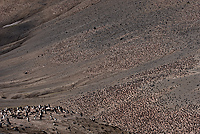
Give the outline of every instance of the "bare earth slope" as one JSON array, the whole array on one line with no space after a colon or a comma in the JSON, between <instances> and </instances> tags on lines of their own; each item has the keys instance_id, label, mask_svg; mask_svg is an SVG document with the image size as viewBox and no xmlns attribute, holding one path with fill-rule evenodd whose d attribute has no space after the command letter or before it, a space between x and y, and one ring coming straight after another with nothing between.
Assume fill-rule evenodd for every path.
<instances>
[{"instance_id":1,"label":"bare earth slope","mask_svg":"<svg viewBox=\"0 0 200 134\"><path fill-rule=\"evenodd\" d=\"M37 131L39 133L43 131L50 133L117 133L124 131L136 133L166 133L170 132L187 133L198 133L200 126L200 91L199 87L200 81L200 33L199 29L200 23L200 17L199 0L193 0L189 1L183 0L139 0L67 0L31 0L28 2L24 0L18 0L14 1L2 0L0 4L0 55L0 108L10 107L11 113L17 111L16 107L30 105L45 105L49 103L56 109L58 105L62 106L65 110L57 113L53 110L43 117L43 121L38 119L34 120L35 113L29 114L30 122L27 122L24 111L31 108L20 108L23 119L19 120L14 118L10 119L13 124L5 126L7 121L3 120L3 126L0 131L7 132L13 132L14 128L18 125L19 131L24 132ZM49 114L53 114L57 119L52 121L49 118ZM50 124L43 128L37 124ZM24 130L24 126L28 128ZM20 123L25 125L20 126Z\"/></svg>"}]
</instances>

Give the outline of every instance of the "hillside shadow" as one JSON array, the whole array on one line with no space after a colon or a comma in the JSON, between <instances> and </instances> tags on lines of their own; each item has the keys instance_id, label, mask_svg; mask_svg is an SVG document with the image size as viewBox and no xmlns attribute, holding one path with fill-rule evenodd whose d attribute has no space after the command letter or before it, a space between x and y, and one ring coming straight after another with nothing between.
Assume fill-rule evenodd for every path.
<instances>
[{"instance_id":1,"label":"hillside shadow","mask_svg":"<svg viewBox=\"0 0 200 134\"><path fill-rule=\"evenodd\" d=\"M1 28L0 33L0 55L8 52L20 46L21 46L21 45L25 40L25 38L29 35L29 31L36 26L31 22L27 22L25 23L19 24L17 25L4 28Z\"/></svg>"}]
</instances>

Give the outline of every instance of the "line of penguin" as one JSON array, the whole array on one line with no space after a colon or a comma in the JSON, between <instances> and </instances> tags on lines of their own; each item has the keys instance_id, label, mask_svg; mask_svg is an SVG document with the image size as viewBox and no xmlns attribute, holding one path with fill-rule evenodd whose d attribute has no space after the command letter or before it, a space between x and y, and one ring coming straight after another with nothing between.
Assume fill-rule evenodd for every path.
<instances>
[{"instance_id":1,"label":"line of penguin","mask_svg":"<svg viewBox=\"0 0 200 134\"><path fill-rule=\"evenodd\" d=\"M31 119L36 120L42 120L44 116L45 115L49 116L49 119L52 120L56 121L57 120L54 116L53 118L53 114L57 114L64 113L73 115L74 114L78 114L73 111L70 111L60 106L52 107L51 107L49 103L48 105L29 106L13 108L6 108L2 110L0 110L0 128L4 127L4 126L8 127L12 125L12 121L11 123L10 118L19 119L26 119L28 123L29 122L31 121L30 118L30 117L34 117ZM81 112L80 114L81 118L83 115Z\"/></svg>"}]
</instances>

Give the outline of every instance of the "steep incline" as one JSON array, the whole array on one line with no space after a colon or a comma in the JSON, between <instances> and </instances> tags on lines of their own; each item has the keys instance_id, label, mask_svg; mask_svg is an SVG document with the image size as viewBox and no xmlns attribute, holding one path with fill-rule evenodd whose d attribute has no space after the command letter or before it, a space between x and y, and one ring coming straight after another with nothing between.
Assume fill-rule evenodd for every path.
<instances>
[{"instance_id":1,"label":"steep incline","mask_svg":"<svg viewBox=\"0 0 200 134\"><path fill-rule=\"evenodd\" d=\"M200 121L200 32L200 13L200 0L94 0L28 0L0 0L0 109L0 115L2 127L0 125L0 131L5 132L9 132L18 131L22 133L101 133L120 133L124 132L143 133L198 133ZM48 103L52 104L47 106Z\"/></svg>"},{"instance_id":2,"label":"steep incline","mask_svg":"<svg viewBox=\"0 0 200 134\"><path fill-rule=\"evenodd\" d=\"M50 97L52 102L63 95L66 97L79 93L92 90L100 89L104 87L114 85L119 82L124 78L138 72L172 62L178 59L186 57L195 52L199 49L199 1L180 1L176 0L172 1L151 1L147 0L137 1L131 1L105 0L65 1L61 0L59 1L42 1L32 1L20 8L24 1L18 2L16 9L10 10L10 19L6 19L1 22L1 56L0 75L1 101L4 106L12 106L29 103L34 104L40 102L48 102ZM19 24L9 27L2 27L19 20L22 20ZM1 8L1 12L5 13L9 8ZM2 18L9 18L8 15L3 15ZM21 13L22 9L28 11L25 13ZM10 3L10 8L14 6L14 3ZM35 6L28 8L34 3Z\"/></svg>"}]
</instances>

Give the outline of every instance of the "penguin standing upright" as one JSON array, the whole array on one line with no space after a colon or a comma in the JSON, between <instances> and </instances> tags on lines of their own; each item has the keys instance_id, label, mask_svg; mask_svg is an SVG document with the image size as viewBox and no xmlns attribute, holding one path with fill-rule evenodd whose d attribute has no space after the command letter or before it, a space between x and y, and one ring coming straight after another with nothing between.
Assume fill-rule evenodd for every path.
<instances>
[{"instance_id":1,"label":"penguin standing upright","mask_svg":"<svg viewBox=\"0 0 200 134\"><path fill-rule=\"evenodd\" d=\"M10 120L9 122L9 118L6 119L6 120L9 125L11 125Z\"/></svg>"},{"instance_id":2,"label":"penguin standing upright","mask_svg":"<svg viewBox=\"0 0 200 134\"><path fill-rule=\"evenodd\" d=\"M0 121L0 128L2 128L2 123Z\"/></svg>"},{"instance_id":3,"label":"penguin standing upright","mask_svg":"<svg viewBox=\"0 0 200 134\"><path fill-rule=\"evenodd\" d=\"M27 118L27 122L30 122L30 120L28 116Z\"/></svg>"}]
</instances>

